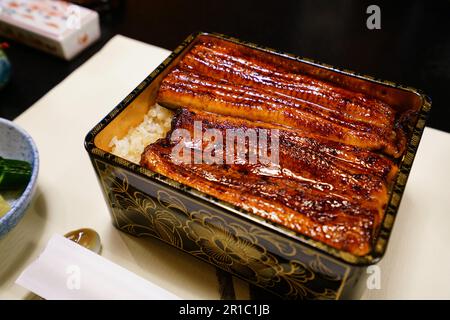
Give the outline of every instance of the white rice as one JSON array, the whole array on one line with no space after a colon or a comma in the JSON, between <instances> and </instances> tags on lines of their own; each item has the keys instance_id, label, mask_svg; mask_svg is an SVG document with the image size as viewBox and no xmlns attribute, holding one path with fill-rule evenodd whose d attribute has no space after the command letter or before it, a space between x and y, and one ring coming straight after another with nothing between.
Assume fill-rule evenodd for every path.
<instances>
[{"instance_id":1,"label":"white rice","mask_svg":"<svg viewBox=\"0 0 450 320\"><path fill-rule=\"evenodd\" d=\"M112 153L118 156L126 159L134 163L139 164L141 156L146 146L157 141L159 139L165 137L171 127L171 123L173 116L173 112L155 103L144 117L143 122L135 128L131 128L126 136L119 140L115 135L111 141L109 146L112 148Z\"/></svg>"}]
</instances>

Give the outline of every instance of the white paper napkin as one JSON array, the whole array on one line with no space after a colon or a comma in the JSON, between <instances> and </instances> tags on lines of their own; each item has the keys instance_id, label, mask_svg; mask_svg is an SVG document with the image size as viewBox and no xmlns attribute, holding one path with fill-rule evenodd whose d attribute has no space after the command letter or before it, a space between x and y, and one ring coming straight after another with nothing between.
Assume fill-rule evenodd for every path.
<instances>
[{"instance_id":1,"label":"white paper napkin","mask_svg":"<svg viewBox=\"0 0 450 320\"><path fill-rule=\"evenodd\" d=\"M176 300L180 298L164 289L140 277L124 268L77 244L60 235L53 235L40 257L26 268L15 282L20 285L40 296L48 300L55 299L65 300L70 299L134 299L139 300L152 299Z\"/></svg>"}]
</instances>

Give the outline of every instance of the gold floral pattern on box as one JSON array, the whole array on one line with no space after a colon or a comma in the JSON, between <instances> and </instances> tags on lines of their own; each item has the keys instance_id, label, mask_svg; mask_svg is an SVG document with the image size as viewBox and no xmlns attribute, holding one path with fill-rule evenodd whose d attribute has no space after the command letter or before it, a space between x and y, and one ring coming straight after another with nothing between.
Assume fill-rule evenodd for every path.
<instances>
[{"instance_id":1,"label":"gold floral pattern on box","mask_svg":"<svg viewBox=\"0 0 450 320\"><path fill-rule=\"evenodd\" d=\"M207 210L203 204L195 206L180 194L155 184L153 190L138 191L138 187L149 188L148 181L142 182L143 178L119 168L107 164L95 159L95 163L105 194L109 201L114 223L121 230L139 236L153 236L258 286L265 288L284 298L297 299L338 299L350 269L312 250L307 249L263 229L213 209Z\"/></svg>"}]
</instances>

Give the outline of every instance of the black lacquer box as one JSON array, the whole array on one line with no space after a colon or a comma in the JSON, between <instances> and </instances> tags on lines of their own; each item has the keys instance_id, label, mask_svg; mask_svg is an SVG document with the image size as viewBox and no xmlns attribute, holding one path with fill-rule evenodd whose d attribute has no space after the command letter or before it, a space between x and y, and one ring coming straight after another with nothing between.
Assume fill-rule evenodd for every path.
<instances>
[{"instance_id":1,"label":"black lacquer box","mask_svg":"<svg viewBox=\"0 0 450 320\"><path fill-rule=\"evenodd\" d=\"M208 33L198 33L190 36L133 91L87 134L85 145L98 177L115 226L120 230L138 236L152 236L243 279L287 299L325 299L358 298L365 286L366 267L378 262L385 253L395 218L431 105L430 99L418 90L366 76L221 35ZM407 149L398 161L399 171L389 195L389 200L381 227L371 252L364 256L357 256L341 251L297 233L269 222L250 213L111 154L110 141L115 136L124 137L131 128L140 124L150 107L155 104L157 92L162 79L180 59L198 40L210 37L227 41L295 62L296 67L304 73L377 98L388 103L398 111L412 113Z\"/></svg>"}]
</instances>

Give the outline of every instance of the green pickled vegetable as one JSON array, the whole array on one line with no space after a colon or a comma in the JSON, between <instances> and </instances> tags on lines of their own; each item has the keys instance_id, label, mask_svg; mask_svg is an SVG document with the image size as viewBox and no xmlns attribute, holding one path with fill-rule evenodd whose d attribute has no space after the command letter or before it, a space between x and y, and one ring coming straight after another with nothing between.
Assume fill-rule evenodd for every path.
<instances>
[{"instance_id":1,"label":"green pickled vegetable","mask_svg":"<svg viewBox=\"0 0 450 320\"><path fill-rule=\"evenodd\" d=\"M31 164L25 161L18 160L6 159L0 157L0 190L10 190L22 188L26 186L31 178L32 170Z\"/></svg>"}]
</instances>

